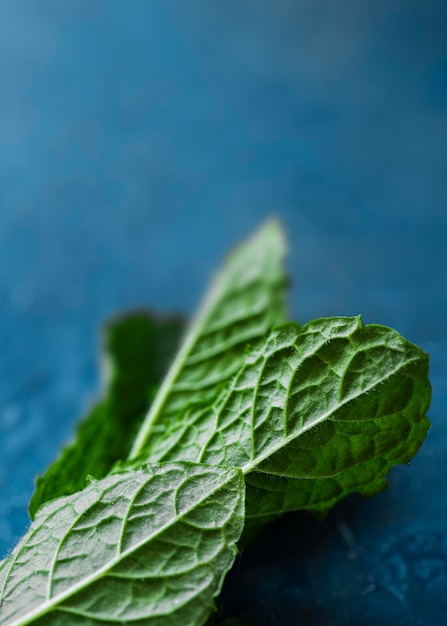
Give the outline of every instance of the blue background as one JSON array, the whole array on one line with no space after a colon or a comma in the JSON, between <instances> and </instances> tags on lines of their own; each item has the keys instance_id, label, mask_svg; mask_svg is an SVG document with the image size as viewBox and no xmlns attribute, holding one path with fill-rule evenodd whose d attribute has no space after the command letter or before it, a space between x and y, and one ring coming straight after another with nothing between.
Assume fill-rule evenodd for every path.
<instances>
[{"instance_id":1,"label":"blue background","mask_svg":"<svg viewBox=\"0 0 447 626\"><path fill-rule=\"evenodd\" d=\"M165 0L75 0L1 0L0 9L0 553L4 556L25 530L33 477L45 468L72 433L75 420L98 394L99 325L116 312L143 306L192 314L211 274L228 248L253 230L266 216L277 215L284 221L290 244L291 314L302 322L324 315L363 313L364 321L391 325L430 353L434 396L430 417L434 425L416 460L391 472L391 489L369 501L353 498L339 507L322 526L294 514L271 529L259 548L245 551L225 592L228 611L246 617L254 626L444 624L447 605L447 429L446 425L447 215L447 3L430 0L311 0Z\"/></svg>"}]
</instances>

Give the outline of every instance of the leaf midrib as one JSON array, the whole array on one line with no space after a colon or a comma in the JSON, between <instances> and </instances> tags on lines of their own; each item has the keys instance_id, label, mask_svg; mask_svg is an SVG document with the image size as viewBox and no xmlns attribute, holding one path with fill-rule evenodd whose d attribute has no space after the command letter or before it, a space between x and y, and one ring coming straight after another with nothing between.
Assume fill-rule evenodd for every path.
<instances>
[{"instance_id":1,"label":"leaf midrib","mask_svg":"<svg viewBox=\"0 0 447 626\"><path fill-rule=\"evenodd\" d=\"M128 456L128 460L134 460L142 451L146 444L153 425L156 421L172 389L174 381L176 380L183 366L187 364L187 358L192 348L200 335L201 330L207 318L222 294L225 283L225 277L220 273L217 277L206 297L176 356L145 418Z\"/></svg>"}]
</instances>

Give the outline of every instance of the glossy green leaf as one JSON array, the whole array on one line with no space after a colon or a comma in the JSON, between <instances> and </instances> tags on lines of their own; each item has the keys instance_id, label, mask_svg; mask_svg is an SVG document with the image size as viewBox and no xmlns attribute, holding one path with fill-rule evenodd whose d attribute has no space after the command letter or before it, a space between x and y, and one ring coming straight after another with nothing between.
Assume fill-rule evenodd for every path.
<instances>
[{"instance_id":1,"label":"glossy green leaf","mask_svg":"<svg viewBox=\"0 0 447 626\"><path fill-rule=\"evenodd\" d=\"M274 325L281 323L285 320L284 294L286 281L282 265L285 249L282 231L277 221L269 221L245 243L233 251L216 277L196 317L192 323L181 347L149 411L131 450L130 459L144 458L146 446L154 437L158 440L173 421L186 404L208 404L215 399L219 391L237 372L241 366L248 345L256 345Z\"/></svg>"},{"instance_id":2,"label":"glossy green leaf","mask_svg":"<svg viewBox=\"0 0 447 626\"><path fill-rule=\"evenodd\" d=\"M179 319L171 317L162 318L144 313L134 313L118 319L106 326L104 334L104 370L107 377L105 399L93 408L86 419L80 422L73 442L62 451L58 459L48 468L43 476L37 478L35 490L29 506L30 515L33 519L37 510L43 503L60 496L74 493L85 486L87 477L101 478L107 475L116 462L127 457L139 427L150 404L150 400L167 369L179 342L183 324Z\"/></svg>"},{"instance_id":3,"label":"glossy green leaf","mask_svg":"<svg viewBox=\"0 0 447 626\"><path fill-rule=\"evenodd\" d=\"M395 463L409 463L424 439L430 424L425 416L430 402L427 355L390 328L374 325L363 326L360 318L337 317L313 321L302 328L292 323L273 330L267 340L247 355L245 364L211 408L192 405L166 430L163 437L147 449L152 462L179 459L240 467L246 475L247 493L247 517L270 517L284 511L307 508L322 513L349 493L355 492L370 495L387 487L386 476Z\"/></svg>"},{"instance_id":4,"label":"glossy green leaf","mask_svg":"<svg viewBox=\"0 0 447 626\"><path fill-rule=\"evenodd\" d=\"M0 623L4 626L67 626L129 624L153 626L199 626L204 624L214 607L213 599L219 591L225 574L233 563L244 520L244 482L240 470L220 468L184 463L144 467L139 471L114 475L96 482L77 494L57 499L41 507L32 526L13 552L0 566Z\"/></svg>"}]
</instances>

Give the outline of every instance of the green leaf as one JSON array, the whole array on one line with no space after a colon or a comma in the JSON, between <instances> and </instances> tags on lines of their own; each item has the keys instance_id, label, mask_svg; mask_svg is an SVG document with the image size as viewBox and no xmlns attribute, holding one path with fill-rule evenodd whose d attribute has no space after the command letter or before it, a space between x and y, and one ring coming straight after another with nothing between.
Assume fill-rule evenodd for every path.
<instances>
[{"instance_id":1,"label":"green leaf","mask_svg":"<svg viewBox=\"0 0 447 626\"><path fill-rule=\"evenodd\" d=\"M132 623L151 626L201 626L214 608L213 599L219 591L225 574L233 563L244 520L244 482L240 470L220 468L183 463L144 467L139 471L113 475L92 484L78 494L57 499L41 507L32 526L13 552L0 566L0 623L4 626L57 626L61 625L82 626Z\"/></svg>"},{"instance_id":2,"label":"green leaf","mask_svg":"<svg viewBox=\"0 0 447 626\"><path fill-rule=\"evenodd\" d=\"M43 476L37 478L35 490L29 506L29 511L32 518L43 503L60 496L72 494L84 487L88 476L99 478L105 477L116 462L127 457L136 434L150 403L150 397L163 377L179 342L183 324L179 319L171 317L162 318L143 313L134 313L116 320L104 329L104 365L107 378L105 399L94 407L86 418L79 425L74 441L62 451L58 459L48 468Z\"/></svg>"},{"instance_id":3,"label":"green leaf","mask_svg":"<svg viewBox=\"0 0 447 626\"><path fill-rule=\"evenodd\" d=\"M302 328L292 323L273 330L267 340L248 354L244 365L212 407L189 406L165 432L163 439L148 448L148 455L152 462L177 459L240 467L246 475L247 493L247 518L269 518L287 510L307 509L323 513L348 494L354 492L371 495L387 487L386 476L395 463L407 463L418 450L429 428L429 422L425 415L430 403L431 390L428 378L428 357L422 350L407 341L392 329L376 325L363 326L360 318L338 317L313 321Z\"/></svg>"},{"instance_id":4,"label":"green leaf","mask_svg":"<svg viewBox=\"0 0 447 626\"><path fill-rule=\"evenodd\" d=\"M237 373L243 362L247 345L256 345L274 325L282 323L285 319L284 295L286 280L282 266L285 249L282 231L277 221L270 221L230 255L214 282L189 330L179 351L148 413L132 448L129 459L144 459L145 449L152 437L163 438L164 429L175 420L185 405L196 403L209 404L215 399L220 389Z\"/></svg>"}]
</instances>

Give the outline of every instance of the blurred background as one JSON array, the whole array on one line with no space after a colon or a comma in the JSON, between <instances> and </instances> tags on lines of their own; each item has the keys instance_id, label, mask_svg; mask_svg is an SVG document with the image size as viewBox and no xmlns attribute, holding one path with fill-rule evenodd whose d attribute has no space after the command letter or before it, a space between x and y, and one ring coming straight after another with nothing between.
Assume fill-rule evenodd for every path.
<instances>
[{"instance_id":1,"label":"blurred background","mask_svg":"<svg viewBox=\"0 0 447 626\"><path fill-rule=\"evenodd\" d=\"M322 526L292 515L271 529L261 546L244 554L225 592L227 610L256 626L444 624L447 601L447 426L446 360L447 282L447 3L434 0L226 0L67 0L1 0L0 15L0 556L4 556L29 525L26 510L36 473L43 471L72 433L75 421L98 394L98 353L100 325L116 313L140 307L191 314L223 254L269 215L281 217L289 237L288 269L293 279L290 304L291 316L303 322L318 316L362 314L365 321L391 325L430 353L434 396L430 417L434 426L412 467L396 467L391 476L391 489L370 501L353 498L337 509Z\"/></svg>"}]
</instances>

